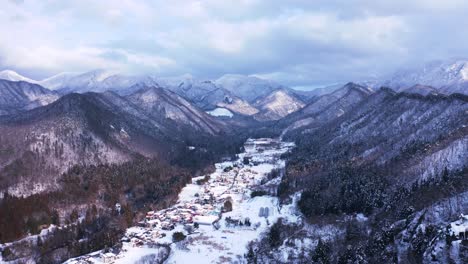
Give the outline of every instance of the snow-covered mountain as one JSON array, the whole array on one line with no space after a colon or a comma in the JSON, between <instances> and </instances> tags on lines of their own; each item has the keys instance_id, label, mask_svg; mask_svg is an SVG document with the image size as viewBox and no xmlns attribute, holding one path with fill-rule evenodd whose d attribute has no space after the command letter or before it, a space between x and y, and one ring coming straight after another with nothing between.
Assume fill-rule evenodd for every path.
<instances>
[{"instance_id":1,"label":"snow-covered mountain","mask_svg":"<svg viewBox=\"0 0 468 264\"><path fill-rule=\"evenodd\" d=\"M122 97L113 92L95 93L91 92L82 94L74 93L65 95L50 104L13 115L0 116L0 143L5 149L14 148L15 152L8 155L0 155L1 192L11 187L16 190L23 190L23 186L35 183L53 185L56 178L62 173L67 171L72 165L114 164L132 160L137 157L159 157L168 161L186 153L187 144L198 147L202 144L216 140L228 130L225 124L204 112L173 92L159 88L149 87L126 97ZM57 94L38 85L25 82L0 81L18 85L23 84L30 89L35 88L37 94L46 93ZM24 181L15 178L14 170L4 169L13 163L25 164L26 170L21 170ZM20 98L17 104L28 108L28 100ZM35 150L33 160L29 160L24 154ZM34 192L30 191L20 193L28 196ZM2 100L5 96L0 95L0 115ZM6 87L0 86L0 91L7 91ZM12 101L15 97L7 97Z\"/></svg>"},{"instance_id":2,"label":"snow-covered mountain","mask_svg":"<svg viewBox=\"0 0 468 264\"><path fill-rule=\"evenodd\" d=\"M0 79L11 81L23 81L32 83L36 83L37 81L31 79L23 76L14 71L10 70L4 70L0 72Z\"/></svg>"},{"instance_id":3,"label":"snow-covered mountain","mask_svg":"<svg viewBox=\"0 0 468 264\"><path fill-rule=\"evenodd\" d=\"M0 73L0 79L12 81L23 81L40 85L51 90L59 90L61 93L65 94L73 92L81 93L88 92L102 92L111 90L114 91L127 89L132 86L138 83L142 83L148 85L153 85L155 82L153 77L146 75L133 76L121 74L117 72L109 70L98 69L83 73L71 72L64 72L42 80L35 80L21 75L11 70L5 70Z\"/></svg>"},{"instance_id":4,"label":"snow-covered mountain","mask_svg":"<svg viewBox=\"0 0 468 264\"><path fill-rule=\"evenodd\" d=\"M261 79L253 76L249 76L234 74L227 74L217 79L214 83L222 87L237 96L243 98L248 101L251 102L255 101L257 98L268 95L275 90L281 88L285 88L282 85L269 80Z\"/></svg>"},{"instance_id":5,"label":"snow-covered mountain","mask_svg":"<svg viewBox=\"0 0 468 264\"><path fill-rule=\"evenodd\" d=\"M0 80L0 115L18 113L18 112L32 109L36 107L43 106L51 103L55 101L59 98L58 94L54 92L44 88L39 85L31 83L24 81L16 81Z\"/></svg>"},{"instance_id":6,"label":"snow-covered mountain","mask_svg":"<svg viewBox=\"0 0 468 264\"><path fill-rule=\"evenodd\" d=\"M215 81L195 78L189 75L165 78L148 75L130 76L103 70L77 74L64 73L33 83L20 80L21 76L6 72L3 76L16 81L0 80L0 113L17 108L17 112L0 116L0 197L0 253L0 263L60 263L71 257L90 252L104 262L120 254L118 261L134 258L133 252L143 252L142 262L150 262L160 255L158 246L167 250L167 262L182 263L193 255L206 259L203 252L220 262L281 263L389 263L467 263L468 190L468 95L459 94L443 95L444 91L464 90L466 82L466 63L455 63L450 67L435 66L424 79L426 71L387 81L397 92L385 87L375 91L367 86L349 83L339 88L317 90L314 94L297 92L269 81L243 75L226 75ZM123 230L144 218L145 227L132 227L122 238ZM282 131L284 142L256 137L276 136ZM61 97L41 85L66 93ZM112 246L122 240L123 248ZM150 256L148 249L159 251ZM107 248L109 254L97 250ZM422 80L433 84L418 84ZM215 160L223 161L212 166Z\"/></svg>"},{"instance_id":7,"label":"snow-covered mountain","mask_svg":"<svg viewBox=\"0 0 468 264\"><path fill-rule=\"evenodd\" d=\"M111 71L99 69L79 74L63 74L48 82L44 81L43 85L48 88L58 90L62 93L68 93L73 92L82 93L91 91L94 92L117 91L126 89L138 83L143 83L146 85L153 85L155 84L153 80L150 76L135 76L125 75Z\"/></svg>"},{"instance_id":8,"label":"snow-covered mountain","mask_svg":"<svg viewBox=\"0 0 468 264\"><path fill-rule=\"evenodd\" d=\"M40 81L32 81L52 90L60 90L63 94L74 92L78 93L91 92L115 91L125 95L135 92L142 87L151 86L164 87L173 90L181 89L186 90L190 90L191 86L195 86L199 87L203 90L209 91L213 90L208 81L196 79L189 75L185 75L173 77L158 77L150 75L132 75L122 74L115 71L100 69L96 69L88 72L80 73L69 72L61 73Z\"/></svg>"},{"instance_id":9,"label":"snow-covered mountain","mask_svg":"<svg viewBox=\"0 0 468 264\"><path fill-rule=\"evenodd\" d=\"M278 120L292 113L297 111L306 105L298 97L287 90L283 89L279 89L264 97L258 99L253 105L261 111L255 115L255 119L260 120Z\"/></svg>"},{"instance_id":10,"label":"snow-covered mountain","mask_svg":"<svg viewBox=\"0 0 468 264\"><path fill-rule=\"evenodd\" d=\"M403 92L417 94L426 95L431 94L435 94L439 92L436 88L429 86L427 86L418 84L402 90L401 91Z\"/></svg>"},{"instance_id":11,"label":"snow-covered mountain","mask_svg":"<svg viewBox=\"0 0 468 264\"><path fill-rule=\"evenodd\" d=\"M144 87L156 87L168 89L180 95L205 111L210 111L219 107L225 108L238 115L249 116L262 112L260 120L270 120L280 118L300 108L314 94L297 91L283 86L272 81L251 76L228 74L216 80L200 79L187 74L173 77L159 77L151 75L127 75L107 70L100 69L82 73L67 72L58 74L40 81L30 79L10 71L5 71L4 76L9 79L16 80L27 80L31 83L35 83L52 90L60 91L59 94L114 91L125 96L133 93ZM274 116L270 116L271 112L269 107L258 106L258 101L271 95L275 102ZM271 94L280 89L285 93L273 95ZM269 117L264 115L267 111ZM257 102L257 106L252 105Z\"/></svg>"},{"instance_id":12,"label":"snow-covered mountain","mask_svg":"<svg viewBox=\"0 0 468 264\"><path fill-rule=\"evenodd\" d=\"M223 126L219 121L212 118L209 115L186 100L179 95L169 90L158 87L146 87L130 95L128 98L131 102L138 106L148 113L148 115L158 118L164 117L164 118L173 120L179 123L190 127L197 131L213 135L222 131Z\"/></svg>"},{"instance_id":13,"label":"snow-covered mountain","mask_svg":"<svg viewBox=\"0 0 468 264\"><path fill-rule=\"evenodd\" d=\"M388 88L384 88L365 96L360 100L344 109L342 100L333 103L314 115L309 115L310 122L284 138L295 141L296 147L290 154L283 183L290 184L284 189L293 188L289 193L302 192L297 205L306 218L323 221L320 225L297 225L281 222L271 229L269 234L252 246L252 252L258 252L253 259L259 263L274 263L284 252L288 252L288 263L316 263L300 255L314 241L319 240L313 256L318 256L324 247L329 254L330 263L467 263L465 230L468 222L464 219L468 208L467 178L468 150L468 96L459 94L425 96L396 92ZM268 242L276 228L285 239L274 246ZM322 118L323 114L338 106L345 110L340 116ZM355 94L348 99L359 99L356 92L365 90L350 84L346 90ZM331 239L328 245L319 247L321 239ZM342 254L337 260L333 254ZM373 209L366 212L367 205ZM337 220L338 215L343 215L341 220ZM324 220L328 215L332 220Z\"/></svg>"},{"instance_id":14,"label":"snow-covered mountain","mask_svg":"<svg viewBox=\"0 0 468 264\"><path fill-rule=\"evenodd\" d=\"M38 83L42 86L52 90L57 90L61 88L64 83L69 83L74 77L78 75L78 73L68 72L63 72L40 81Z\"/></svg>"},{"instance_id":15,"label":"snow-covered mountain","mask_svg":"<svg viewBox=\"0 0 468 264\"><path fill-rule=\"evenodd\" d=\"M438 61L434 61L417 68L397 71L395 74L388 79L383 81L377 82L373 85L378 87L383 86L389 87L397 91L402 91L415 85L421 85L434 87L441 93L449 94L454 93L461 93L468 94L468 59L449 59L451 60Z\"/></svg>"},{"instance_id":16,"label":"snow-covered mountain","mask_svg":"<svg viewBox=\"0 0 468 264\"><path fill-rule=\"evenodd\" d=\"M374 92L372 89L353 83L349 83L329 94L323 95L303 107L303 108L281 120L280 123L285 123L287 127L284 131L285 134L302 128L307 126L311 130L322 125L327 122L341 116L350 111Z\"/></svg>"},{"instance_id":17,"label":"snow-covered mountain","mask_svg":"<svg viewBox=\"0 0 468 264\"><path fill-rule=\"evenodd\" d=\"M186 98L191 101L199 107L205 110L210 110L216 108L217 104L223 101L226 97L230 97L229 92L219 87L214 83L210 80L194 78L193 76L187 74L181 76L161 78L157 78L156 81L159 85L176 93Z\"/></svg>"}]
</instances>

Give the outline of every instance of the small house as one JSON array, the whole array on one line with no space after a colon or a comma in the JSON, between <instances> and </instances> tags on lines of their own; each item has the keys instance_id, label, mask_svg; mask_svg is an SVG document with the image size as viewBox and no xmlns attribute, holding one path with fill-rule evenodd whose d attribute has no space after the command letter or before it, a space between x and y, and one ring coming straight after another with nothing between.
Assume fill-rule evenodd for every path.
<instances>
[{"instance_id":1,"label":"small house","mask_svg":"<svg viewBox=\"0 0 468 264\"><path fill-rule=\"evenodd\" d=\"M113 253L109 252L107 253L103 253L101 254L101 258L104 263L113 263L115 261L116 257L117 256Z\"/></svg>"}]
</instances>

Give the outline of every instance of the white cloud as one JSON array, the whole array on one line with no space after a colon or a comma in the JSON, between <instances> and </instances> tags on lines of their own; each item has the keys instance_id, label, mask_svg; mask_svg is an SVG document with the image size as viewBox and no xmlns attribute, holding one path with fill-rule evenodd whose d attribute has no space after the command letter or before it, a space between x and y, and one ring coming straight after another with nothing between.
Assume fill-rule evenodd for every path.
<instances>
[{"instance_id":1,"label":"white cloud","mask_svg":"<svg viewBox=\"0 0 468 264\"><path fill-rule=\"evenodd\" d=\"M465 55L468 51L467 28L464 23L468 2L459 0L406 0L384 1L359 0L353 1L323 0L312 1L300 0L283 1L279 0L176 0L172 1L90 0L45 0L19 2L5 1L0 12L0 67L11 67L28 71L40 71L52 74L61 71L79 71L97 68L113 68L126 71L148 71L162 75L190 73L203 77L231 73L256 74L273 78L291 85L344 81L387 72L403 64L446 56Z\"/></svg>"}]
</instances>

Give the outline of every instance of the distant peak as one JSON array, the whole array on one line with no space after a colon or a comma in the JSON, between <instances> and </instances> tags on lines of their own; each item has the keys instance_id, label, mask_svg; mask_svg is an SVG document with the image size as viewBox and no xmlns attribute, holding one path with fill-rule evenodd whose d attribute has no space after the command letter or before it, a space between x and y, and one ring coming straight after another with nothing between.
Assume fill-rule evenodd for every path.
<instances>
[{"instance_id":1,"label":"distant peak","mask_svg":"<svg viewBox=\"0 0 468 264\"><path fill-rule=\"evenodd\" d=\"M349 87L362 86L358 84L353 82L349 82L344 85L347 87Z\"/></svg>"},{"instance_id":2,"label":"distant peak","mask_svg":"<svg viewBox=\"0 0 468 264\"><path fill-rule=\"evenodd\" d=\"M11 74L20 75L18 73L12 70L7 69L0 72L2 74Z\"/></svg>"},{"instance_id":3,"label":"distant peak","mask_svg":"<svg viewBox=\"0 0 468 264\"><path fill-rule=\"evenodd\" d=\"M379 89L378 89L377 93L383 93L393 95L397 93L397 92L390 88L385 86L383 86Z\"/></svg>"},{"instance_id":4,"label":"distant peak","mask_svg":"<svg viewBox=\"0 0 468 264\"><path fill-rule=\"evenodd\" d=\"M83 74L81 75L90 75L94 76L97 81L102 81L111 76L119 74L119 72L111 70L100 69L96 69L94 70L93 70Z\"/></svg>"},{"instance_id":5,"label":"distant peak","mask_svg":"<svg viewBox=\"0 0 468 264\"><path fill-rule=\"evenodd\" d=\"M7 69L0 72L0 79L3 79L11 81L24 81L34 83L38 82L36 81L31 79L23 76L16 72L12 70Z\"/></svg>"},{"instance_id":6,"label":"distant peak","mask_svg":"<svg viewBox=\"0 0 468 264\"><path fill-rule=\"evenodd\" d=\"M368 95L374 92L371 88L358 84L357 84L353 82L349 82L342 88L350 90L355 90L357 91L365 94Z\"/></svg>"},{"instance_id":7,"label":"distant peak","mask_svg":"<svg viewBox=\"0 0 468 264\"><path fill-rule=\"evenodd\" d=\"M55 78L67 76L70 76L82 74L83 73L77 72L61 72L57 74L56 74L44 79L45 80Z\"/></svg>"},{"instance_id":8,"label":"distant peak","mask_svg":"<svg viewBox=\"0 0 468 264\"><path fill-rule=\"evenodd\" d=\"M134 91L136 92L134 93L142 93L154 91L152 92L158 92L164 89L156 83L150 85L143 83L139 82L141 83L137 83L132 86L131 86L129 90Z\"/></svg>"},{"instance_id":9,"label":"distant peak","mask_svg":"<svg viewBox=\"0 0 468 264\"><path fill-rule=\"evenodd\" d=\"M416 84L409 88L410 89L414 88L417 89L431 89L435 90L435 88L431 86L428 85Z\"/></svg>"}]
</instances>

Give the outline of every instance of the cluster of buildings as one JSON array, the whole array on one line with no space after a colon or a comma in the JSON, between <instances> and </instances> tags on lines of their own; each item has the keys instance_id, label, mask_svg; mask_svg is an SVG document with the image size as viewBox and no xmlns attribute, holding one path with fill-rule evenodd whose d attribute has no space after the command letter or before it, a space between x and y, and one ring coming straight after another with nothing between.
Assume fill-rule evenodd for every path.
<instances>
[{"instance_id":1,"label":"cluster of buildings","mask_svg":"<svg viewBox=\"0 0 468 264\"><path fill-rule=\"evenodd\" d=\"M198 192L195 193L192 198L184 201L180 201L172 207L159 211L149 211L143 221L139 222L139 226L144 228L144 232L128 233L124 241L130 241L133 246L141 246L150 242L154 242L159 239L166 236L168 232L180 225L187 227L193 230L199 225L212 225L218 221L224 211L231 210L225 206L228 200L231 205L236 204L235 199L239 202L250 198L250 186L258 185L263 177L263 175L252 169L249 164L245 164L240 160L233 162L225 162L217 164L217 171L204 180L194 179L193 184L199 186ZM268 141L264 141L265 146L272 143Z\"/></svg>"},{"instance_id":2,"label":"cluster of buildings","mask_svg":"<svg viewBox=\"0 0 468 264\"><path fill-rule=\"evenodd\" d=\"M170 208L157 212L153 211L149 211L146 215L146 219L140 223L149 228L157 228L159 227L163 230L170 230L174 229L175 225L180 224L186 225L196 223L203 224L199 222L200 217L205 216L219 216L221 212L221 208L208 202L212 199L210 195L209 197L196 199L196 201L192 202L188 202L180 203Z\"/></svg>"}]
</instances>

